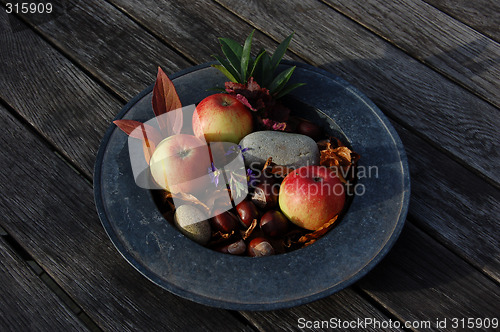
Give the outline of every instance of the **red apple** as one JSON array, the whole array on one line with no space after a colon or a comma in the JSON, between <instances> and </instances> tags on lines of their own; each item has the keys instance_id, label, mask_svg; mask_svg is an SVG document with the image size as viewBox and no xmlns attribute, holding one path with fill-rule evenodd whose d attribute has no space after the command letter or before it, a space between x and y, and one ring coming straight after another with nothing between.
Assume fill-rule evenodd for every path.
<instances>
[{"instance_id":1,"label":"red apple","mask_svg":"<svg viewBox=\"0 0 500 332\"><path fill-rule=\"evenodd\" d=\"M334 171L324 166L304 166L288 174L283 181L280 188L279 197L279 205L284 215L292 222L298 226L310 230L316 230L336 215L342 211L346 199L344 186Z\"/></svg>"},{"instance_id":2,"label":"red apple","mask_svg":"<svg viewBox=\"0 0 500 332\"><path fill-rule=\"evenodd\" d=\"M169 137L160 142L156 148L150 160L150 171L156 183L160 186L168 191L175 193L181 192L195 194L200 191L205 190L210 183L210 179L208 175L208 170L211 164L208 147L206 143L193 135L178 134Z\"/></svg>"},{"instance_id":3,"label":"red apple","mask_svg":"<svg viewBox=\"0 0 500 332\"><path fill-rule=\"evenodd\" d=\"M205 137L207 142L231 142L238 144L242 138L252 132L253 126L253 121L251 111L237 99L232 95L220 93L209 96L202 100L197 106L194 113L192 122L194 133L197 137Z\"/></svg>"}]
</instances>

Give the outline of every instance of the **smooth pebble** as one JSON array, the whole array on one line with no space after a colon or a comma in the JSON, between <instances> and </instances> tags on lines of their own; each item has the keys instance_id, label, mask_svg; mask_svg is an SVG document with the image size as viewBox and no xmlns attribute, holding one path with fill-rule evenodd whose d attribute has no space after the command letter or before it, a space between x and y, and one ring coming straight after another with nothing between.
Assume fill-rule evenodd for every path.
<instances>
[{"instance_id":1,"label":"smooth pebble","mask_svg":"<svg viewBox=\"0 0 500 332\"><path fill-rule=\"evenodd\" d=\"M208 243L211 237L211 229L209 221L207 216L204 212L197 208L193 206L189 205L182 205L177 207L174 215L174 220L175 224L182 234L196 242L202 245L204 245Z\"/></svg>"},{"instance_id":2,"label":"smooth pebble","mask_svg":"<svg viewBox=\"0 0 500 332\"><path fill-rule=\"evenodd\" d=\"M268 157L272 157L274 163L284 166L296 168L311 165L319 165L320 157L318 146L313 139L305 135L276 131L258 131L245 136L239 143L242 149L249 148L243 154L245 161L245 166L252 169L263 166Z\"/></svg>"}]
</instances>

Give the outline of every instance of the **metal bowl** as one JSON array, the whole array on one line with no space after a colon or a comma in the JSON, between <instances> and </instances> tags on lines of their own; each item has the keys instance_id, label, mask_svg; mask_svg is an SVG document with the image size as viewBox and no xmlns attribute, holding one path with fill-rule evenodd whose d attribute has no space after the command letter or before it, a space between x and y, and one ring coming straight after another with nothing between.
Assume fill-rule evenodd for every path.
<instances>
[{"instance_id":1,"label":"metal bowl","mask_svg":"<svg viewBox=\"0 0 500 332\"><path fill-rule=\"evenodd\" d=\"M365 191L357 193L342 220L337 226L312 245L286 254L256 258L233 256L216 252L201 246L184 236L162 217L154 202L150 191L137 186L132 175L126 135L113 125L108 128L98 152L94 174L94 191L97 210L105 230L118 250L128 262L147 278L161 287L177 295L206 305L235 310L271 310L303 304L329 295L346 287L361 278L385 256L400 234L407 213L410 190L409 172L404 148L396 132L382 112L363 94L344 80L320 69L301 63L285 62L284 66L297 65L292 81L308 83L292 93L292 97L310 106L312 110L300 115L315 121L332 134L339 135L339 131L361 157L358 167L363 168L366 176L360 176L356 183ZM183 105L194 104L213 93L207 89L223 85L225 77L207 63L170 75ZM147 121L154 116L151 105L152 85L128 103L115 118Z\"/></svg>"}]
</instances>

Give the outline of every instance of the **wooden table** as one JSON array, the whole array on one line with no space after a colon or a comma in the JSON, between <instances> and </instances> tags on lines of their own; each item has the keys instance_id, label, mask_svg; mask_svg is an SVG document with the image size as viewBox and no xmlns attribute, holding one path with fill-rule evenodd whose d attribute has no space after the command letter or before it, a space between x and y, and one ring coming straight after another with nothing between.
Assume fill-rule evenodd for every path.
<instances>
[{"instance_id":1,"label":"wooden table","mask_svg":"<svg viewBox=\"0 0 500 332\"><path fill-rule=\"evenodd\" d=\"M434 0L369 1L336 0L246 1L230 0L172 1L84 0L55 5L53 14L6 14L6 0L1 0L0 37L1 198L0 203L0 331L86 330L139 331L192 330L295 330L313 325L315 321L355 322L369 318L389 326L384 330L415 329L449 330L487 318L500 318L500 201L500 108L500 5L498 1ZM303 306L271 312L235 312L203 306L173 295L145 279L119 255L106 235L95 210L92 187L93 164L102 135L122 106L154 81L158 64L169 74L212 59L211 54L220 53L217 37L223 36L242 41L254 27L256 44L272 51L289 32L296 31L287 57L318 66L351 82L373 100L391 120L406 147L411 171L412 193L409 213L402 235L388 256L370 273L354 285L334 295ZM375 325L367 325L360 330L381 330Z\"/></svg>"}]
</instances>

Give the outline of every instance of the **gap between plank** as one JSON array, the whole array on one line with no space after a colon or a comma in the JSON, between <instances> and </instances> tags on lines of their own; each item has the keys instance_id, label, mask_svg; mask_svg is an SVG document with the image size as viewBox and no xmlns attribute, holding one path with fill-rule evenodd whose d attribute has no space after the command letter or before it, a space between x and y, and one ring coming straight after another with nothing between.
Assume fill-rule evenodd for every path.
<instances>
[{"instance_id":1,"label":"gap between plank","mask_svg":"<svg viewBox=\"0 0 500 332\"><path fill-rule=\"evenodd\" d=\"M428 5L438 10L453 19L465 25L475 31L499 43L500 43L500 40L499 40L494 36L479 30L468 23L457 17L445 10L444 10L425 0L420 0L426 3Z\"/></svg>"},{"instance_id":2,"label":"gap between plank","mask_svg":"<svg viewBox=\"0 0 500 332\"><path fill-rule=\"evenodd\" d=\"M64 155L64 152L59 149L55 144L51 143L49 139L41 132L34 126L25 118L21 115L3 99L0 97L0 105L4 107L16 120L20 122L23 127L35 136L50 150L57 156L67 164L73 171L84 179L88 183L92 186L92 177L87 175L84 170L75 163L70 159Z\"/></svg>"},{"instance_id":3,"label":"gap between plank","mask_svg":"<svg viewBox=\"0 0 500 332\"><path fill-rule=\"evenodd\" d=\"M109 5L116 9L137 25L162 44L166 46L171 49L174 53L178 55L183 59L190 63L192 65L198 64L199 62L188 54L186 54L181 50L177 48L173 45L162 39L160 35L143 24L137 19L132 15L130 14L124 9L107 0L106 1Z\"/></svg>"},{"instance_id":4,"label":"gap between plank","mask_svg":"<svg viewBox=\"0 0 500 332\"><path fill-rule=\"evenodd\" d=\"M350 287L361 296L361 298L371 305L379 311L389 319L399 321L401 324L401 329L404 331L413 331L404 327L405 320L397 316L387 308L380 303L374 298L372 297L365 291L356 283Z\"/></svg>"},{"instance_id":5,"label":"gap between plank","mask_svg":"<svg viewBox=\"0 0 500 332\"><path fill-rule=\"evenodd\" d=\"M411 53L386 37L380 34L363 23L335 8L331 4L324 0L317 0L338 13L364 28L365 30L383 40L387 42L415 60L425 65L425 66L438 73L444 78L449 81L453 83L458 85L468 91L475 96L491 105L499 111L500 110L496 104L482 96L470 87L457 80L447 73L439 68L431 65L423 59L416 57ZM475 31L479 33L487 38L493 39L479 31L478 31L459 20L458 20L444 12L442 12L449 16L453 19L458 21L466 25ZM439 9L433 6L434 8Z\"/></svg>"},{"instance_id":6,"label":"gap between plank","mask_svg":"<svg viewBox=\"0 0 500 332\"><path fill-rule=\"evenodd\" d=\"M110 86L104 82L99 79L98 75L97 75L89 69L82 65L74 58L61 47L47 38L41 33L36 29L36 25L34 25L29 21L19 14L15 12L9 15L15 15L15 17L22 21L26 26L45 42L67 59L78 69L80 70L95 82L107 92L109 93L124 105L129 101L119 94ZM0 6L1 8L7 8L4 6Z\"/></svg>"},{"instance_id":7,"label":"gap between plank","mask_svg":"<svg viewBox=\"0 0 500 332\"><path fill-rule=\"evenodd\" d=\"M226 310L227 312L240 322L252 330L258 332L259 330L255 325L254 326L250 320L249 320L243 315L238 311L230 310Z\"/></svg>"},{"instance_id":8,"label":"gap between plank","mask_svg":"<svg viewBox=\"0 0 500 332\"><path fill-rule=\"evenodd\" d=\"M98 332L102 331L95 322L90 319L90 318L77 303L73 300L69 294L65 292L63 288L59 286L55 280L42 268L28 252L24 249L20 243L15 240L12 236L1 227L0 228L0 235L4 240L5 242L32 271L35 275L43 281L47 286L61 301L64 306L71 312L92 332Z\"/></svg>"}]
</instances>

